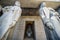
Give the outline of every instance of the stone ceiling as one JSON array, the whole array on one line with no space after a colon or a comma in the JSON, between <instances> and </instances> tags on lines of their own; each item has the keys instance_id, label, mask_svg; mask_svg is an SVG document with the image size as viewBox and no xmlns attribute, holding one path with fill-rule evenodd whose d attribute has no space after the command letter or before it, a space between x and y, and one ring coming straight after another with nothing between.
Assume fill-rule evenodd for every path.
<instances>
[{"instance_id":1,"label":"stone ceiling","mask_svg":"<svg viewBox=\"0 0 60 40\"><path fill-rule=\"evenodd\" d=\"M38 8L40 3L44 1L42 0L22 0L24 1L20 0L22 8L23 7L34 8ZM45 1L48 7L52 7L55 8L60 5L60 2L52 1Z\"/></svg>"},{"instance_id":2,"label":"stone ceiling","mask_svg":"<svg viewBox=\"0 0 60 40\"><path fill-rule=\"evenodd\" d=\"M53 0L54 1L50 0L51 1L47 0L49 1L45 0L17 0L20 1L21 5L21 7L26 8L38 8L40 3L43 1L46 1L47 6L50 7L55 8L60 5L60 2L55 1ZM8 5L13 5L16 0L1 0L0 3L1 4L5 6Z\"/></svg>"}]
</instances>

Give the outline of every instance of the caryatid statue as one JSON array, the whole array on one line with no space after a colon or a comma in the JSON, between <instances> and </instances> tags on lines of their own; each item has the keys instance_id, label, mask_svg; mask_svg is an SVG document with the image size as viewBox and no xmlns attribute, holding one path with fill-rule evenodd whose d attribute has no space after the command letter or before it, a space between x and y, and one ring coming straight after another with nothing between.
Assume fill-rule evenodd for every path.
<instances>
[{"instance_id":1,"label":"caryatid statue","mask_svg":"<svg viewBox=\"0 0 60 40\"><path fill-rule=\"evenodd\" d=\"M42 19L44 24L46 24L49 29L53 40L59 40L60 38L60 29L59 25L60 27L59 23L60 25L59 21L58 21L56 16L52 14L56 13L55 14L57 13L54 11L50 11L53 10L48 8L50 7L46 7L46 3L44 2L42 2L40 6L39 13L40 11L40 15Z\"/></svg>"},{"instance_id":2,"label":"caryatid statue","mask_svg":"<svg viewBox=\"0 0 60 40\"><path fill-rule=\"evenodd\" d=\"M60 22L59 17L59 13L54 10L55 9L49 8L48 8L50 12L51 16L50 15L50 19L54 26L54 30L55 30L59 38L60 38Z\"/></svg>"},{"instance_id":3,"label":"caryatid statue","mask_svg":"<svg viewBox=\"0 0 60 40\"><path fill-rule=\"evenodd\" d=\"M0 18L2 21L0 28L0 39L3 37L8 30L10 28L14 26L18 20L21 15L22 11L20 7L20 2L18 1L16 1L14 6L7 6L3 8L2 7L3 13L3 14Z\"/></svg>"},{"instance_id":4,"label":"caryatid statue","mask_svg":"<svg viewBox=\"0 0 60 40\"><path fill-rule=\"evenodd\" d=\"M53 27L49 27L53 24L50 23L50 19L49 15L50 15L48 8L47 6L46 8L46 3L44 2L42 2L40 6L39 12L42 19L45 25L46 24L48 26L50 26L48 27L53 29Z\"/></svg>"},{"instance_id":5,"label":"caryatid statue","mask_svg":"<svg viewBox=\"0 0 60 40\"><path fill-rule=\"evenodd\" d=\"M48 9L49 9L51 15L55 16L58 21L60 22L60 20L59 16L60 16L58 12L57 12L52 8L49 7Z\"/></svg>"}]
</instances>

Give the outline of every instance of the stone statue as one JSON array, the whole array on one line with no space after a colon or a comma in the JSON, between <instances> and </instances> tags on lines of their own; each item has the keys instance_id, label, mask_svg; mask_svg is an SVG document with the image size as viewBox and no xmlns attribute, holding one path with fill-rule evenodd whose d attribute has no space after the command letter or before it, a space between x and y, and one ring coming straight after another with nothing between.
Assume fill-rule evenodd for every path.
<instances>
[{"instance_id":1,"label":"stone statue","mask_svg":"<svg viewBox=\"0 0 60 40\"><path fill-rule=\"evenodd\" d=\"M52 13L52 15L56 17L56 18L60 23L60 17L59 19L60 16L58 12L57 12L53 9L51 8L47 8L51 11L50 14Z\"/></svg>"},{"instance_id":2,"label":"stone statue","mask_svg":"<svg viewBox=\"0 0 60 40\"><path fill-rule=\"evenodd\" d=\"M16 1L14 6L7 6L3 8L2 7L3 13L3 14L0 18L2 21L0 28L0 39L3 37L8 30L10 28L14 26L18 20L21 15L22 10L21 10L20 6L20 2Z\"/></svg>"},{"instance_id":3,"label":"stone statue","mask_svg":"<svg viewBox=\"0 0 60 40\"><path fill-rule=\"evenodd\" d=\"M51 8L48 10L50 10L50 14L52 14L51 18L50 16L51 22L52 22L54 26L54 30L55 30L59 38L60 38L60 21L58 15L60 14L58 13Z\"/></svg>"},{"instance_id":4,"label":"stone statue","mask_svg":"<svg viewBox=\"0 0 60 40\"><path fill-rule=\"evenodd\" d=\"M54 11L56 10L51 11L52 9L53 8L46 7L46 6L45 2L42 2L40 6L39 13L40 11L40 15L42 19L44 24L45 24L48 29L49 27L48 31L49 29L52 39L53 40L60 40L60 28L59 25L60 27L59 23L60 24L58 20L57 19L58 16L56 15L58 15L57 12ZM55 15L53 14L55 13Z\"/></svg>"},{"instance_id":5,"label":"stone statue","mask_svg":"<svg viewBox=\"0 0 60 40\"><path fill-rule=\"evenodd\" d=\"M42 2L39 10L40 14L40 15L43 21L44 21L44 25L45 24L48 26L50 26L48 27L53 29L53 27L49 27L53 24L51 24L49 18L50 20L49 14L50 16L48 8L47 9L46 5L44 1L43 4Z\"/></svg>"}]
</instances>

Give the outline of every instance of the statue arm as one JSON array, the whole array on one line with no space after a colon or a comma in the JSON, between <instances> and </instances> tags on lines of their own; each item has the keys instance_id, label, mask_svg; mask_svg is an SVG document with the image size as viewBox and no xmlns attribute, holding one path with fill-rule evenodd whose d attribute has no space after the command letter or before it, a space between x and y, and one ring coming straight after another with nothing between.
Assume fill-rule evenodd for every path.
<instances>
[{"instance_id":1,"label":"statue arm","mask_svg":"<svg viewBox=\"0 0 60 40\"><path fill-rule=\"evenodd\" d=\"M40 12L40 16L41 16L43 21L47 28L52 29L54 29L52 24L49 19L46 18L44 14L44 12L45 14L44 9L40 9L39 12Z\"/></svg>"},{"instance_id":2,"label":"statue arm","mask_svg":"<svg viewBox=\"0 0 60 40\"><path fill-rule=\"evenodd\" d=\"M39 10L39 14L43 20L43 18L45 18L44 12L43 11L45 10L41 9Z\"/></svg>"},{"instance_id":3,"label":"statue arm","mask_svg":"<svg viewBox=\"0 0 60 40\"><path fill-rule=\"evenodd\" d=\"M21 16L22 10L21 9L17 9L19 10L15 11L15 16L14 20L18 21L19 17Z\"/></svg>"},{"instance_id":4,"label":"statue arm","mask_svg":"<svg viewBox=\"0 0 60 40\"><path fill-rule=\"evenodd\" d=\"M14 26L18 20L21 15L22 11L23 10L19 9L13 12L15 13L12 24L12 26Z\"/></svg>"},{"instance_id":5,"label":"statue arm","mask_svg":"<svg viewBox=\"0 0 60 40\"><path fill-rule=\"evenodd\" d=\"M47 21L45 24L47 25L45 26L51 30L55 28L54 27L52 23L50 22L52 21Z\"/></svg>"}]
</instances>

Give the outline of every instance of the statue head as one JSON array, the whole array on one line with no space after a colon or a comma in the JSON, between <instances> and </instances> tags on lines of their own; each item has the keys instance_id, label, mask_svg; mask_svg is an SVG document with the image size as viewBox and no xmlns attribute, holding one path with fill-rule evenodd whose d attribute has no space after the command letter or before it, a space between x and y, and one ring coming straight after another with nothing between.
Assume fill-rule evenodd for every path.
<instances>
[{"instance_id":1,"label":"statue head","mask_svg":"<svg viewBox=\"0 0 60 40\"><path fill-rule=\"evenodd\" d=\"M45 1L44 3L43 1L42 3L40 3L39 7L42 8L40 7L45 7L46 5Z\"/></svg>"},{"instance_id":2,"label":"statue head","mask_svg":"<svg viewBox=\"0 0 60 40\"><path fill-rule=\"evenodd\" d=\"M16 6L20 6L20 2L18 1L16 1L15 4Z\"/></svg>"},{"instance_id":3,"label":"statue head","mask_svg":"<svg viewBox=\"0 0 60 40\"><path fill-rule=\"evenodd\" d=\"M0 12L2 10L2 6L0 4Z\"/></svg>"}]
</instances>

